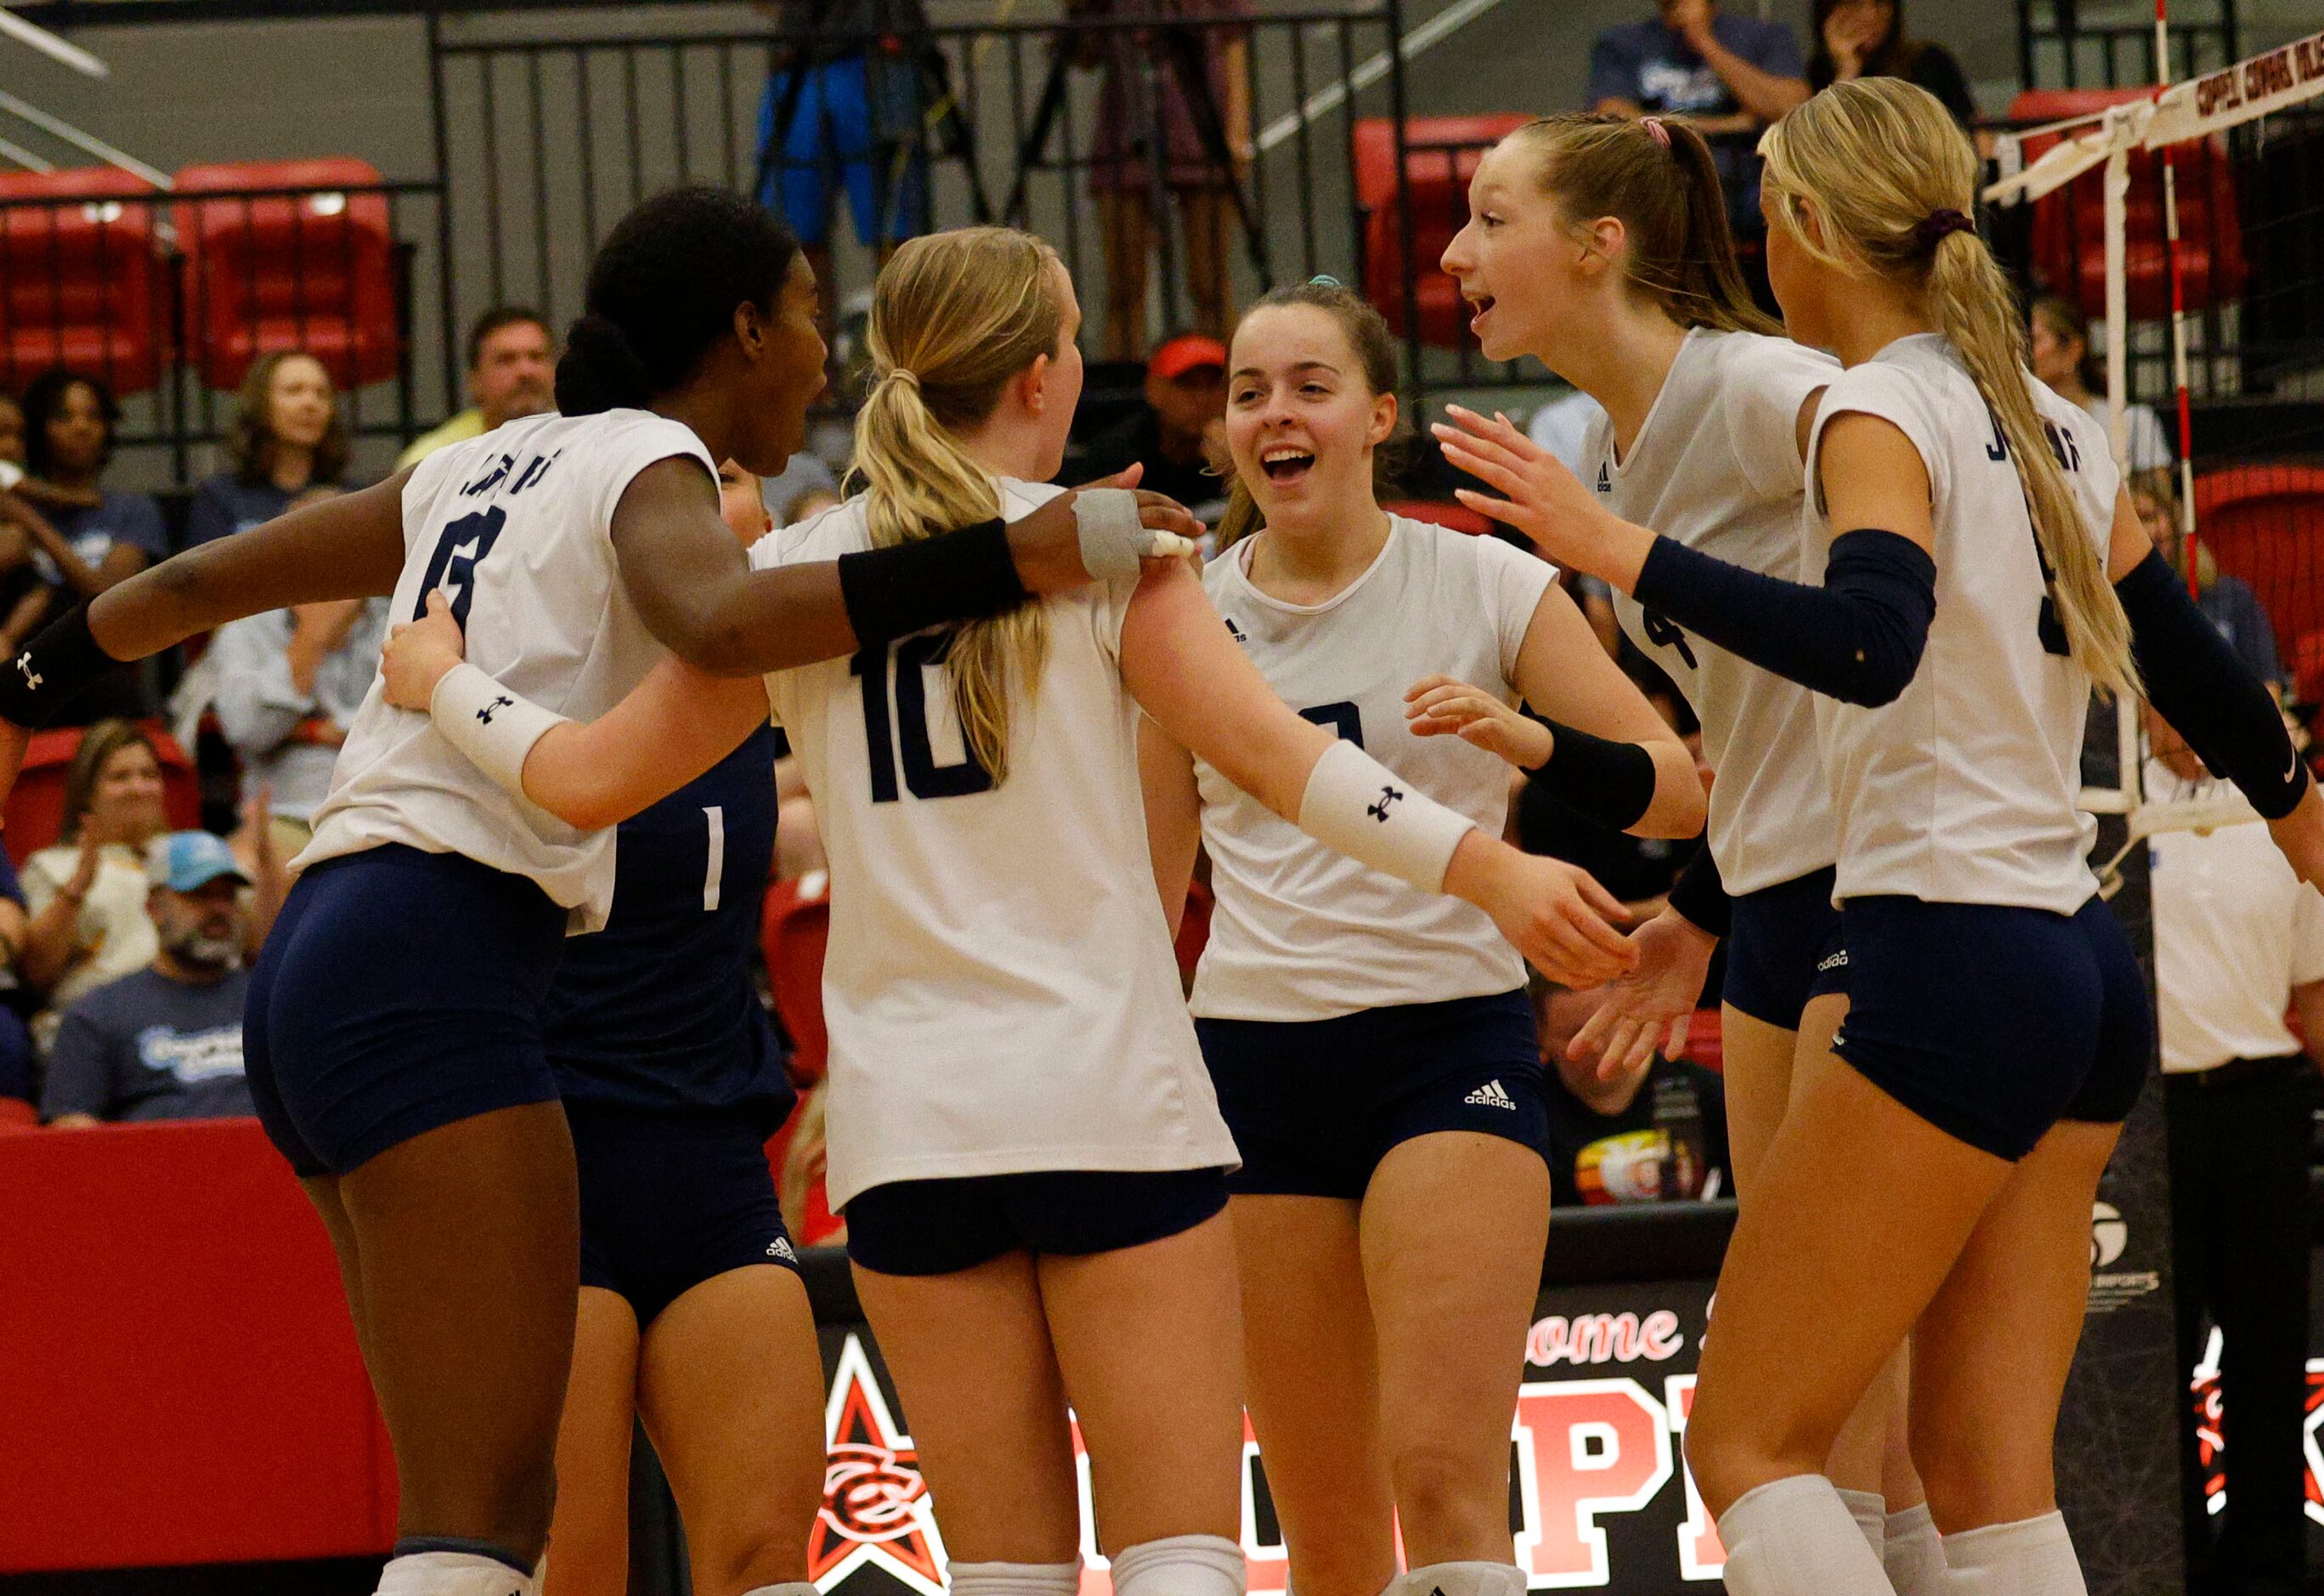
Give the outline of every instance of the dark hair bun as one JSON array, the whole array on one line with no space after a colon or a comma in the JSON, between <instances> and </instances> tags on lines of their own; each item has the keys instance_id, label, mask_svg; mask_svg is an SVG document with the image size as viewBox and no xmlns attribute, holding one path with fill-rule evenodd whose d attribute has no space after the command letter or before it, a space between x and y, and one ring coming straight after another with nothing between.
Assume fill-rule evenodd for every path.
<instances>
[{"instance_id":1,"label":"dark hair bun","mask_svg":"<svg viewBox=\"0 0 2324 1596\"><path fill-rule=\"evenodd\" d=\"M589 313L572 324L556 370L555 388L558 411L568 416L594 414L618 408L643 408L653 396L650 375L631 339L619 325L604 316Z\"/></svg>"}]
</instances>

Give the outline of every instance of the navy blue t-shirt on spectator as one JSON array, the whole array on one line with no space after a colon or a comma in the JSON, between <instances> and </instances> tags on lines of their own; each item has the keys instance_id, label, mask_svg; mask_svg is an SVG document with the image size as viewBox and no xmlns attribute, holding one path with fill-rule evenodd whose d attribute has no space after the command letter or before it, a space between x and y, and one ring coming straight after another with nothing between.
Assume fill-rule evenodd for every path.
<instances>
[{"instance_id":1,"label":"navy blue t-shirt on spectator","mask_svg":"<svg viewBox=\"0 0 2324 1596\"><path fill-rule=\"evenodd\" d=\"M1734 94L1682 32L1655 18L1615 26L1601 32L1592 45L1587 104L1594 107L1611 98L1630 102L1647 114L1710 118L1731 115L1743 109ZM1785 23L1720 11L1712 17L1711 32L1721 46L1763 71L1781 78L1803 78L1804 68L1797 40ZM1758 208L1760 161L1748 137L1731 136L1712 140L1712 151L1727 195L1730 223L1740 236L1757 237L1765 232Z\"/></svg>"},{"instance_id":2,"label":"navy blue t-shirt on spectator","mask_svg":"<svg viewBox=\"0 0 2324 1596\"><path fill-rule=\"evenodd\" d=\"M228 473L220 473L198 484L189 507L186 540L189 548L252 528L283 513L298 495L268 482L250 485Z\"/></svg>"},{"instance_id":3,"label":"navy blue t-shirt on spectator","mask_svg":"<svg viewBox=\"0 0 2324 1596\"><path fill-rule=\"evenodd\" d=\"M180 983L149 968L90 991L66 1010L51 1052L41 1111L45 1121L77 1112L111 1122L247 1116L255 1113L244 1074L242 1018L251 976L239 969L208 985Z\"/></svg>"},{"instance_id":4,"label":"navy blue t-shirt on spectator","mask_svg":"<svg viewBox=\"0 0 2324 1596\"><path fill-rule=\"evenodd\" d=\"M761 1112L769 1134L788 1116L794 1097L771 1026L758 998L752 973L763 902L771 869L777 818L774 729L762 727L718 765L617 828L615 894L604 929L569 940L544 1010L544 1041L567 1099L647 1111L752 1109Z\"/></svg>"},{"instance_id":5,"label":"navy blue t-shirt on spectator","mask_svg":"<svg viewBox=\"0 0 2324 1596\"><path fill-rule=\"evenodd\" d=\"M143 551L149 564L162 559L168 552L163 519L157 503L145 494L106 491L98 505L47 511L47 519L83 562L93 569L101 566L117 545L126 544ZM34 549L32 558L43 579L54 584L62 577L45 551Z\"/></svg>"}]
</instances>

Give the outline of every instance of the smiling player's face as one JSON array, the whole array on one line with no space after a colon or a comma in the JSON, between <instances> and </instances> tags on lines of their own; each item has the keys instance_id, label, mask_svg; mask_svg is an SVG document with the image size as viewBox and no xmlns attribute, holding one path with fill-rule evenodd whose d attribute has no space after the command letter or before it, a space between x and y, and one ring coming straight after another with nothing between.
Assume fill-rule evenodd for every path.
<instances>
[{"instance_id":1,"label":"smiling player's face","mask_svg":"<svg viewBox=\"0 0 2324 1596\"><path fill-rule=\"evenodd\" d=\"M1226 437L1236 471L1261 510L1273 521L1307 505L1339 505L1351 492L1370 493L1372 451L1394 427L1395 396L1370 392L1360 359L1334 314L1311 304L1264 306L1247 316L1236 333L1231 353Z\"/></svg>"}]
</instances>

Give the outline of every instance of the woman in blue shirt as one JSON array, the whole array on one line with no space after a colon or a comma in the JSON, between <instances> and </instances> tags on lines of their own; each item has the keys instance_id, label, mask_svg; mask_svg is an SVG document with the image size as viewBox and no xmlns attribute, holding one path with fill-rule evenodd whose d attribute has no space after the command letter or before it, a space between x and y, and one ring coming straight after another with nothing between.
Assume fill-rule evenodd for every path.
<instances>
[{"instance_id":1,"label":"woman in blue shirt","mask_svg":"<svg viewBox=\"0 0 2324 1596\"><path fill-rule=\"evenodd\" d=\"M318 360L300 351L283 351L263 356L252 366L239 391L237 412L222 443L229 468L204 480L196 490L186 529L189 547L250 529L284 512L309 487L342 485L349 452L348 432L329 375Z\"/></svg>"}]
</instances>

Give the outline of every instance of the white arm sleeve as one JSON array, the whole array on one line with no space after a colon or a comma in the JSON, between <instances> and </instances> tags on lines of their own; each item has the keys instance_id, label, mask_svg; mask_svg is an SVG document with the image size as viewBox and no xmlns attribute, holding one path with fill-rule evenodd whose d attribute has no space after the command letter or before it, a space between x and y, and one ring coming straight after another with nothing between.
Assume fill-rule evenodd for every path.
<instances>
[{"instance_id":1,"label":"white arm sleeve","mask_svg":"<svg viewBox=\"0 0 2324 1596\"><path fill-rule=\"evenodd\" d=\"M1452 854L1474 824L1466 816L1431 799L1349 741L1338 740L1317 760L1304 792L1298 819L1299 829L1341 853L1427 892L1440 892Z\"/></svg>"},{"instance_id":2,"label":"white arm sleeve","mask_svg":"<svg viewBox=\"0 0 2324 1596\"><path fill-rule=\"evenodd\" d=\"M447 673L437 685L430 700L430 716L438 733L504 790L523 799L522 772L529 751L549 729L567 720L513 693L474 664L464 662Z\"/></svg>"}]
</instances>

